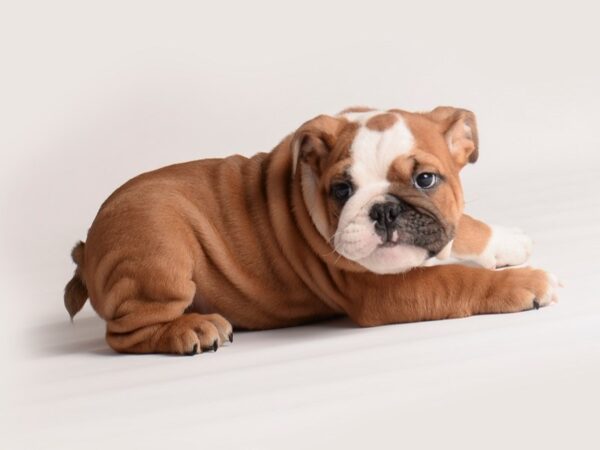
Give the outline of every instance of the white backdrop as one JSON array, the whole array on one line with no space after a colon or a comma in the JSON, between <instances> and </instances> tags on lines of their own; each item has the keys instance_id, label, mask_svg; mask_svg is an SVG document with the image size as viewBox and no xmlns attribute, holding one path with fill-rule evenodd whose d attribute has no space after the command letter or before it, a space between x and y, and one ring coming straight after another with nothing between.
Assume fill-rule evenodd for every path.
<instances>
[{"instance_id":1,"label":"white backdrop","mask_svg":"<svg viewBox=\"0 0 600 450\"><path fill-rule=\"evenodd\" d=\"M517 444L594 446L592 410L597 416L600 326L597 288L600 205L597 177L600 166L600 80L598 12L593 2L398 2L278 2L122 1L4 2L0 7L0 264L2 336L6 366L2 375L3 415L11 445L5 448L122 447L138 441L159 448L167 438L222 448L302 448L309 444L353 447L361 445L415 448L420 444L472 447ZM213 355L183 360L157 356L113 357L102 341L103 328L88 306L70 327L62 303L62 290L73 269L68 254L73 243L84 236L101 202L122 182L141 172L175 162L234 153L250 154L271 149L283 136L314 115L356 105L425 110L442 104L469 108L478 115L481 140L480 162L464 171L467 210L489 221L524 227L537 242L533 263L557 273L567 284L558 307L534 313L357 330L345 321L290 330L241 334L234 345Z\"/></svg>"}]
</instances>

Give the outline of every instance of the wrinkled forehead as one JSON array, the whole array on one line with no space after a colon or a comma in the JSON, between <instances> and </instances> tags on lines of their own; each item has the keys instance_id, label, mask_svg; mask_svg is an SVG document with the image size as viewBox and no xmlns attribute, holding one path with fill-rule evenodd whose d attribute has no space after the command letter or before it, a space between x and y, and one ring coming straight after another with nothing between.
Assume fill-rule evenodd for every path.
<instances>
[{"instance_id":1,"label":"wrinkled forehead","mask_svg":"<svg viewBox=\"0 0 600 450\"><path fill-rule=\"evenodd\" d=\"M399 158L406 159L415 151L415 138L407 122L400 112L392 111L362 110L350 110L342 112L339 116L353 125L354 133L348 145L347 152L350 164L347 170L353 181L358 187L380 183L387 183L391 167Z\"/></svg>"}]
</instances>

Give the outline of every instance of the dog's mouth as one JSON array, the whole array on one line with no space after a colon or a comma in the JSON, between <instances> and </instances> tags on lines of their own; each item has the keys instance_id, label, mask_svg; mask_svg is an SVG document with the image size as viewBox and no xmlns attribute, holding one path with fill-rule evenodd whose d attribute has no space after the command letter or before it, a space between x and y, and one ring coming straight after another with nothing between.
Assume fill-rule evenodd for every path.
<instances>
[{"instance_id":1,"label":"dog's mouth","mask_svg":"<svg viewBox=\"0 0 600 450\"><path fill-rule=\"evenodd\" d=\"M428 253L430 257L437 255L448 243L452 238L452 228L442 221L436 213L420 206L410 205L404 202L400 212L393 220L383 226L375 221L373 226L376 233L380 238L381 242L377 248L388 248L400 245L408 245L425 249Z\"/></svg>"},{"instance_id":2,"label":"dog's mouth","mask_svg":"<svg viewBox=\"0 0 600 450\"><path fill-rule=\"evenodd\" d=\"M428 259L440 253L451 240L453 227L449 226L433 205L425 204L425 200L411 199L410 203L395 195L385 195L366 201L358 212L350 218L344 218L338 225L338 229L332 238L332 246L336 252L348 259L356 262L377 273L395 273L419 266Z\"/></svg>"},{"instance_id":3,"label":"dog's mouth","mask_svg":"<svg viewBox=\"0 0 600 450\"><path fill-rule=\"evenodd\" d=\"M407 245L411 245L411 242L414 240L411 235L400 229L395 229L387 232L381 237L382 241L377 247L392 247L403 244Z\"/></svg>"}]
</instances>

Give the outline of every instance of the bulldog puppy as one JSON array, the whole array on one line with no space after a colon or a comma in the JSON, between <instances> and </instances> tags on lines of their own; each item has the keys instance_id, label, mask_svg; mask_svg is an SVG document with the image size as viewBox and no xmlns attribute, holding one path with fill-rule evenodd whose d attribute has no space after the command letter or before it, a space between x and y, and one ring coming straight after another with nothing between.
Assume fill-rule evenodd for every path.
<instances>
[{"instance_id":1,"label":"bulldog puppy","mask_svg":"<svg viewBox=\"0 0 600 450\"><path fill-rule=\"evenodd\" d=\"M360 326L365 326L469 316L475 314L514 312L545 306L556 300L557 281L544 271L524 267L495 271L494 267L524 263L530 253L531 241L518 230L491 227L463 214L463 195L458 175L462 167L477 160L478 144L475 116L471 111L441 106L428 113L412 113L400 110L378 111L365 108L348 109L335 116L321 115L305 123L270 152L247 158L237 155L222 159L208 159L170 166L140 175L116 190L102 205L88 233L87 242L76 245L72 254L77 267L65 290L65 305L72 318L89 298L96 312L106 321L106 340L117 352L194 354L217 348L232 338L233 328L255 330L290 326L345 314ZM484 267L448 264L423 267L433 256L442 259L449 257L473 261Z\"/></svg>"}]
</instances>

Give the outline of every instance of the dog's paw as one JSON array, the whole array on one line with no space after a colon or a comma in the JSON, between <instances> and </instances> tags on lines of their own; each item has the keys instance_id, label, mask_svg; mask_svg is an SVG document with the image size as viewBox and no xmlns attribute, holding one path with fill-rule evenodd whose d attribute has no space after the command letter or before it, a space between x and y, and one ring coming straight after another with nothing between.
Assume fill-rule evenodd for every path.
<instances>
[{"instance_id":1,"label":"dog's paw","mask_svg":"<svg viewBox=\"0 0 600 450\"><path fill-rule=\"evenodd\" d=\"M515 268L496 272L496 281L491 292L491 302L488 304L489 312L515 312L533 309L538 309L552 304L558 302L558 288L560 284L555 276L542 270L534 269L527 267L522 268Z\"/></svg>"},{"instance_id":2,"label":"dog's paw","mask_svg":"<svg viewBox=\"0 0 600 450\"><path fill-rule=\"evenodd\" d=\"M157 351L161 353L172 353L177 354L192 355L209 351L215 351L226 342L233 342L233 332L231 324L219 314L209 314L205 315L194 313L189 313L182 316L167 324L162 336L158 344Z\"/></svg>"},{"instance_id":3,"label":"dog's paw","mask_svg":"<svg viewBox=\"0 0 600 450\"><path fill-rule=\"evenodd\" d=\"M490 239L483 252L479 255L475 257L475 262L486 268L497 268L518 265L525 263L530 257L533 245L532 239L528 236L520 229L500 226L492 226L492 231Z\"/></svg>"}]
</instances>

